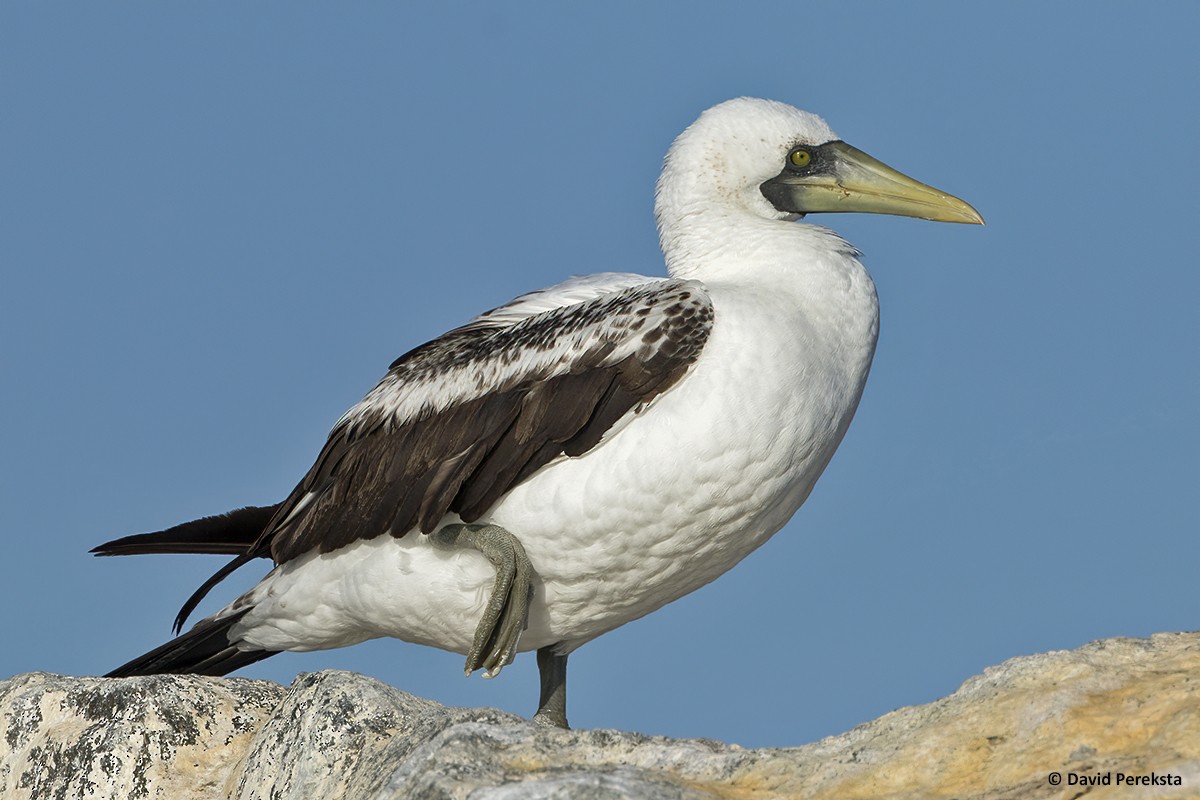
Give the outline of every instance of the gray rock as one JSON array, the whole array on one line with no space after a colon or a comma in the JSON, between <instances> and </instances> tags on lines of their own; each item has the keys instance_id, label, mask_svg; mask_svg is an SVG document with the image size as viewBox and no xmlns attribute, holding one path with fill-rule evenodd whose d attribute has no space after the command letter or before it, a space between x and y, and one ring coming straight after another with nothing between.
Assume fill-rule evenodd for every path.
<instances>
[{"instance_id":1,"label":"gray rock","mask_svg":"<svg viewBox=\"0 0 1200 800\"><path fill-rule=\"evenodd\" d=\"M1071 651L1014 659L970 680L952 696L925 706L902 709L839 736L799 748L749 750L708 741L673 740L612 731L548 730L496 710L447 708L353 673L331 671L299 676L289 689L264 681L167 676L115 680L31 674L0 682L0 798L126 798L308 800L617 800L714 800L718 798L961 798L965 800L1068 797L1094 790L1094 797L1199 797L1200 786L1200 634L1162 634L1147 640L1111 639ZM1169 778L1153 786L1128 783L1128 776ZM1093 787L1077 781L1107 777L1112 782Z\"/></svg>"},{"instance_id":2,"label":"gray rock","mask_svg":"<svg viewBox=\"0 0 1200 800\"><path fill-rule=\"evenodd\" d=\"M31 672L0 684L0 798L35 798L39 800L65 800L76 798L169 798L182 800L227 798L226 784L255 737L287 690L270 682L239 679L216 680L186 676L157 676L128 681L97 678L73 678Z\"/></svg>"}]
</instances>

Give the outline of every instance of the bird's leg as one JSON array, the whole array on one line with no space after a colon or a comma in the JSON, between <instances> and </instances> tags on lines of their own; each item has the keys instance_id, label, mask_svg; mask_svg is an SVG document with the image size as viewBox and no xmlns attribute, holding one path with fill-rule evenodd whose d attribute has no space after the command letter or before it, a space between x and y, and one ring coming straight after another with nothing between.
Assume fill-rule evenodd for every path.
<instances>
[{"instance_id":1,"label":"bird's leg","mask_svg":"<svg viewBox=\"0 0 1200 800\"><path fill-rule=\"evenodd\" d=\"M539 707L532 721L536 724L557 727L565 729L569 728L566 716L566 677L567 655L559 655L554 652L554 645L538 648L537 657L541 684Z\"/></svg>"},{"instance_id":2,"label":"bird's leg","mask_svg":"<svg viewBox=\"0 0 1200 800\"><path fill-rule=\"evenodd\" d=\"M450 524L432 535L437 544L455 547L470 547L482 553L496 569L496 578L490 598L475 632L473 642L467 657L465 671L467 675L480 668L485 669L485 677L494 677L514 659L520 636L526 627L533 588L534 569L518 539L502 527L495 525Z\"/></svg>"}]
</instances>

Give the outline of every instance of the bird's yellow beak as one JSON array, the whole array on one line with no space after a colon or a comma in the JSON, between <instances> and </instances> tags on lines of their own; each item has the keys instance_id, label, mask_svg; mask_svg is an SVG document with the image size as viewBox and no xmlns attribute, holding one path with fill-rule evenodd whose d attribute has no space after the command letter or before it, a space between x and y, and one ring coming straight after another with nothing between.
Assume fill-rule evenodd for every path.
<instances>
[{"instance_id":1,"label":"bird's yellow beak","mask_svg":"<svg viewBox=\"0 0 1200 800\"><path fill-rule=\"evenodd\" d=\"M874 213L907 216L937 221L973 224L984 224L983 218L974 208L959 198L910 178L860 150L841 141L833 141L819 146L794 148L782 173L760 185L763 195L780 211L797 214L844 212Z\"/></svg>"}]
</instances>

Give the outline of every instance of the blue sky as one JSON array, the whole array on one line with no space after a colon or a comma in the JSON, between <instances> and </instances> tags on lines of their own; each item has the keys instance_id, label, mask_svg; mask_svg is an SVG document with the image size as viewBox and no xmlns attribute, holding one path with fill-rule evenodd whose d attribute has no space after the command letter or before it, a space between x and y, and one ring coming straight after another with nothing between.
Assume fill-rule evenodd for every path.
<instances>
[{"instance_id":1,"label":"blue sky","mask_svg":"<svg viewBox=\"0 0 1200 800\"><path fill-rule=\"evenodd\" d=\"M778 98L823 115L843 138L902 171L968 199L988 220L986 229L864 215L822 217L863 250L880 292L883 329L874 368L854 426L806 506L772 541L715 584L584 647L571 658L570 715L574 725L723 739L751 746L800 744L951 691L972 674L1012 656L1077 646L1093 639L1200 628L1196 585L1200 432L1197 97L1198 6L946 3L706 3L410 7L400 4L7 5L0 15L0 452L0 632L0 676L34 670L97 675L166 639L177 606L221 561L208 556L94 560L85 551L108 538L283 497L310 464L331 424L377 380L395 355L513 296L574 274L611 270L662 274L652 216L652 186L670 140L705 107L738 94ZM349 668L441 702L533 712L537 674L529 655L492 681L461 677L461 657L388 640L327 653L277 656L240 674L288 682L300 671ZM258 564L215 593L210 612L262 573Z\"/></svg>"}]
</instances>

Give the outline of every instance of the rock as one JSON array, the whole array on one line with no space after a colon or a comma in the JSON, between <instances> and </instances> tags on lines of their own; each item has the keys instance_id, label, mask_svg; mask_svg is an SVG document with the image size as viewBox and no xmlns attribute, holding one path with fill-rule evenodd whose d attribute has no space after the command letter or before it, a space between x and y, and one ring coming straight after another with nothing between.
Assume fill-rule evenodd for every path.
<instances>
[{"instance_id":1,"label":"rock","mask_svg":"<svg viewBox=\"0 0 1200 800\"><path fill-rule=\"evenodd\" d=\"M928 705L901 709L846 733L803 747L752 751L708 741L673 740L621 732L548 730L496 710L446 708L356 674L334 671L302 675L287 689L265 681L168 676L115 680L28 674L0 683L0 798L121 798L321 800L466 800L717 800L788 797L890 800L902 798L1119 798L1200 797L1200 634L1161 634L1147 640L1111 639L1070 651L1014 659L969 680L954 695ZM1130 784L1131 775L1156 785Z\"/></svg>"},{"instance_id":2,"label":"rock","mask_svg":"<svg viewBox=\"0 0 1200 800\"><path fill-rule=\"evenodd\" d=\"M66 800L70 798L177 798L181 800L226 799L226 784L287 690L270 682L239 679L218 680L188 676L155 676L130 680L64 677L34 672L0 683L0 798L35 798L39 800Z\"/></svg>"}]
</instances>

